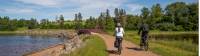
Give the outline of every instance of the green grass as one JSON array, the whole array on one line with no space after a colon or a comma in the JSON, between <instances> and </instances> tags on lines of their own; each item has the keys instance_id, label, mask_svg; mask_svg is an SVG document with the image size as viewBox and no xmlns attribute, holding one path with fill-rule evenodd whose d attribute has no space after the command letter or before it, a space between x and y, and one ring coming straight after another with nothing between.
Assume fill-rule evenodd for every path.
<instances>
[{"instance_id":1,"label":"green grass","mask_svg":"<svg viewBox=\"0 0 200 56\"><path fill-rule=\"evenodd\" d=\"M28 27L20 27L22 28L17 28L18 31L28 30Z\"/></svg>"},{"instance_id":2,"label":"green grass","mask_svg":"<svg viewBox=\"0 0 200 56\"><path fill-rule=\"evenodd\" d=\"M162 40L158 40L156 41L152 41L150 42L155 43L165 46L170 46L170 47L182 49L187 51L194 52L198 52L198 45L195 44L191 42L185 41L176 41L174 40L170 41ZM188 48L189 47L191 48Z\"/></svg>"},{"instance_id":3,"label":"green grass","mask_svg":"<svg viewBox=\"0 0 200 56\"><path fill-rule=\"evenodd\" d=\"M104 41L99 37L95 35L91 35L93 36L89 36L89 38L86 42L86 45L80 48L69 54L66 54L66 56L108 56L108 53L106 51L106 47Z\"/></svg>"},{"instance_id":4,"label":"green grass","mask_svg":"<svg viewBox=\"0 0 200 56\"><path fill-rule=\"evenodd\" d=\"M197 56L198 54L198 45L196 45L191 43L178 41L173 40L175 41L167 41L160 40L156 41L150 41L149 47L150 45L150 50L163 56Z\"/></svg>"},{"instance_id":5,"label":"green grass","mask_svg":"<svg viewBox=\"0 0 200 56\"><path fill-rule=\"evenodd\" d=\"M0 31L0 35L12 35L16 34L16 31Z\"/></svg>"},{"instance_id":6,"label":"green grass","mask_svg":"<svg viewBox=\"0 0 200 56\"><path fill-rule=\"evenodd\" d=\"M198 44L196 44L191 41L179 40L149 40L149 44L150 50L151 51L158 54L162 56L198 56ZM140 41L140 37L141 36L137 35L137 31L127 31L126 30L124 39L130 41L135 44L139 45ZM154 31L150 31L150 34L165 34L163 35L172 34L184 34L189 33L189 34L193 33L198 34L198 32L171 32L173 31L169 32L164 32ZM114 33L110 31L108 33L111 35Z\"/></svg>"},{"instance_id":7,"label":"green grass","mask_svg":"<svg viewBox=\"0 0 200 56\"><path fill-rule=\"evenodd\" d=\"M160 54L162 56L196 56L198 55L193 52L187 51L186 50L175 47L173 47L165 45L154 43L150 43L149 46L150 46L150 50L154 52L155 53Z\"/></svg>"}]
</instances>

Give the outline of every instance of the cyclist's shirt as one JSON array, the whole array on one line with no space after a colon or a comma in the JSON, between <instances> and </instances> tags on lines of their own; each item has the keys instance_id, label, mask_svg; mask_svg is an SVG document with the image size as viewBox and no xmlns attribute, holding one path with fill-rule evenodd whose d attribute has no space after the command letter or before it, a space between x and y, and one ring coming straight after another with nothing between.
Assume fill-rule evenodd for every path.
<instances>
[{"instance_id":1,"label":"cyclist's shirt","mask_svg":"<svg viewBox=\"0 0 200 56\"><path fill-rule=\"evenodd\" d=\"M147 33L149 32L149 28L147 24L142 24L139 29L139 34L141 30L142 32L142 34Z\"/></svg>"},{"instance_id":2,"label":"cyclist's shirt","mask_svg":"<svg viewBox=\"0 0 200 56\"><path fill-rule=\"evenodd\" d=\"M121 26L120 28L116 27L115 29L115 33L118 39L119 38L121 37L122 39L124 32L124 30Z\"/></svg>"}]
</instances>

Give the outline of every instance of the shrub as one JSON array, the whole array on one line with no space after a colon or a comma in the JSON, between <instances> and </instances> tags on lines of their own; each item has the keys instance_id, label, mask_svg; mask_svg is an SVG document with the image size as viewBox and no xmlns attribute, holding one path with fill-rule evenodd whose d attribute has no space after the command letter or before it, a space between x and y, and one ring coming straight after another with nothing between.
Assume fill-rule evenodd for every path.
<instances>
[{"instance_id":1,"label":"shrub","mask_svg":"<svg viewBox=\"0 0 200 56\"><path fill-rule=\"evenodd\" d=\"M150 39L163 40L177 40L186 41L184 40L188 41L192 40L192 42L198 44L198 33L186 33L172 34L167 34L161 33L163 34L150 34L149 37Z\"/></svg>"},{"instance_id":2,"label":"shrub","mask_svg":"<svg viewBox=\"0 0 200 56\"><path fill-rule=\"evenodd\" d=\"M158 29L162 31L174 31L176 27L175 26L174 24L170 23L162 23L155 25L157 29Z\"/></svg>"}]
</instances>

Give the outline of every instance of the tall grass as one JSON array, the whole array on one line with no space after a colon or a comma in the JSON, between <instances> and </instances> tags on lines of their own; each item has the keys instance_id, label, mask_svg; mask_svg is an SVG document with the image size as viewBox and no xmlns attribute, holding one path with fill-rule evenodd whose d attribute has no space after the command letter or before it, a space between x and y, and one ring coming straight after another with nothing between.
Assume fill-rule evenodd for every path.
<instances>
[{"instance_id":1,"label":"tall grass","mask_svg":"<svg viewBox=\"0 0 200 56\"><path fill-rule=\"evenodd\" d=\"M80 48L69 54L66 54L66 56L108 56L108 53L104 50L106 50L106 47L104 41L99 37L95 35L91 35L93 36L89 36L89 38L86 42L86 45L81 48Z\"/></svg>"},{"instance_id":2,"label":"tall grass","mask_svg":"<svg viewBox=\"0 0 200 56\"><path fill-rule=\"evenodd\" d=\"M177 33L179 32L176 33L172 32L173 33L167 33L169 32L165 33L161 33L157 34L159 33L154 34L156 33L151 33L149 36L150 39L163 40L173 40L186 41L191 41L196 44L198 44L198 33L192 32L181 32Z\"/></svg>"}]
</instances>

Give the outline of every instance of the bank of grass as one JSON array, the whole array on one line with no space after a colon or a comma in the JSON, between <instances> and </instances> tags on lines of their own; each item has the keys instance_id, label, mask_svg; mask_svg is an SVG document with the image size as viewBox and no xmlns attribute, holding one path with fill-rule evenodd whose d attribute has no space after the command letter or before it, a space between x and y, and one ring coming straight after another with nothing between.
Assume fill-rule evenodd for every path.
<instances>
[{"instance_id":1,"label":"bank of grass","mask_svg":"<svg viewBox=\"0 0 200 56\"><path fill-rule=\"evenodd\" d=\"M15 31L0 31L0 35L9 35L20 34Z\"/></svg>"},{"instance_id":2,"label":"bank of grass","mask_svg":"<svg viewBox=\"0 0 200 56\"><path fill-rule=\"evenodd\" d=\"M149 44L150 50L151 51L158 54L162 56L198 56L198 44L194 43L191 41L174 40L173 40L149 40ZM139 45L140 41L140 37L141 36L137 35L137 31L127 31L126 30L124 39L132 42L135 44ZM151 31L150 34L165 34L163 35L167 34L165 35L170 34L180 34L191 33L189 34L193 33L198 34L198 32L163 32L155 31ZM108 31L108 32L111 36L113 33L114 32Z\"/></svg>"},{"instance_id":3,"label":"bank of grass","mask_svg":"<svg viewBox=\"0 0 200 56\"><path fill-rule=\"evenodd\" d=\"M64 55L67 56L108 56L108 53L104 50L106 50L106 47L104 42L100 37L95 35L91 35L90 37L89 35L89 39L87 39L85 44L87 44L82 47L69 54Z\"/></svg>"},{"instance_id":4,"label":"bank of grass","mask_svg":"<svg viewBox=\"0 0 200 56\"><path fill-rule=\"evenodd\" d=\"M60 32L64 32L75 33L75 30L71 29L66 29L68 30L62 29L29 29L29 30L25 28L19 28L18 30L14 31L0 31L0 35L12 35L10 34L17 35L17 34L24 35L28 35L26 34L35 35L46 35L59 34Z\"/></svg>"},{"instance_id":5,"label":"bank of grass","mask_svg":"<svg viewBox=\"0 0 200 56\"><path fill-rule=\"evenodd\" d=\"M163 56L198 56L198 45L191 43L178 41L173 40L175 41L165 41L159 40L161 41L150 41L150 45L149 43L150 47L150 50Z\"/></svg>"}]
</instances>

